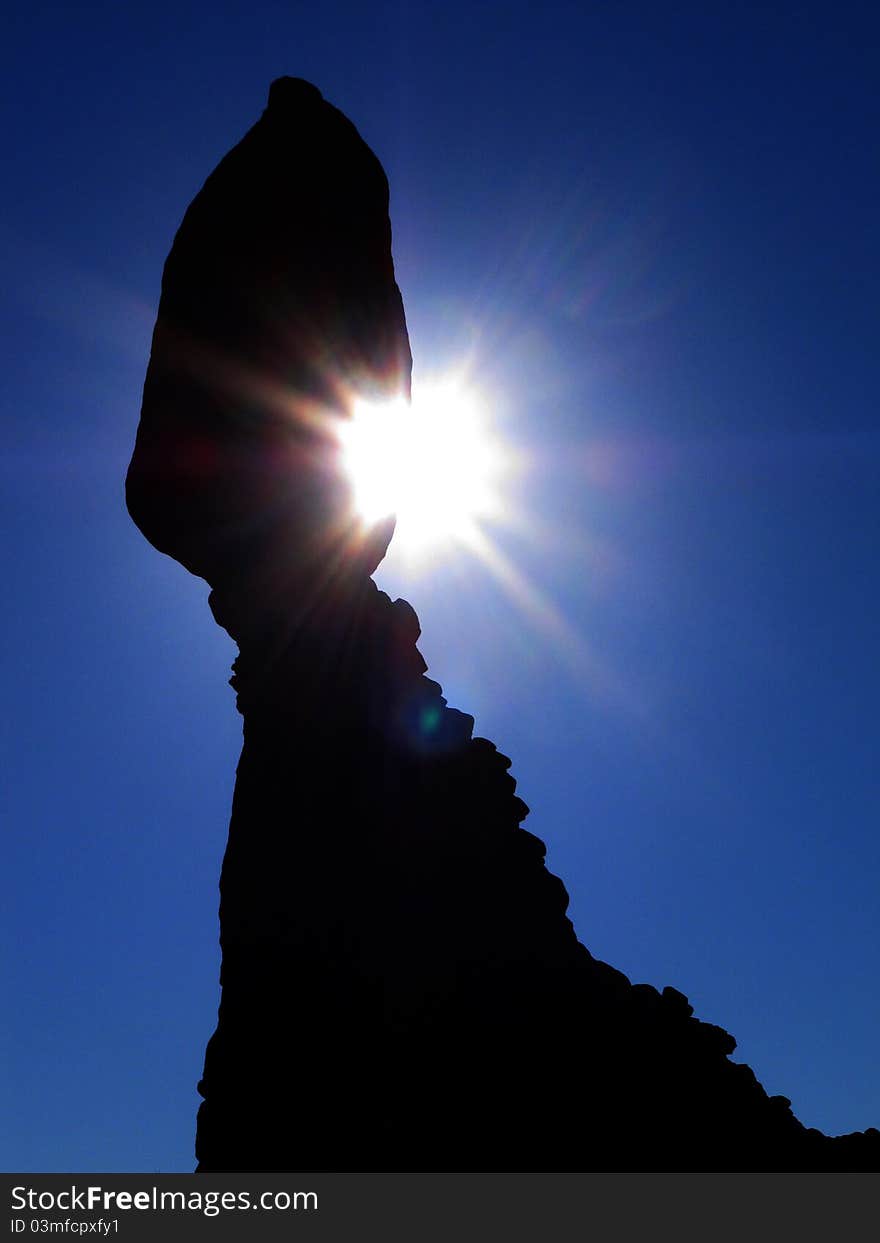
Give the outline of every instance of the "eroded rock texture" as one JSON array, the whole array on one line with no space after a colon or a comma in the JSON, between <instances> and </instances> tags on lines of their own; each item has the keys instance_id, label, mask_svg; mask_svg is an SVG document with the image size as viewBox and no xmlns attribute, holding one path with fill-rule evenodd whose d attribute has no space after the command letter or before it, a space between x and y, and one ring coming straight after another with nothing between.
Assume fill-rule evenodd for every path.
<instances>
[{"instance_id":1,"label":"eroded rock texture","mask_svg":"<svg viewBox=\"0 0 880 1243\"><path fill-rule=\"evenodd\" d=\"M386 548L391 526L364 532L353 518L332 429L358 394L408 392L411 354L392 265L387 184L380 165L348 121L305 82L276 81L264 116L214 172L186 214L166 265L138 438L126 486L131 513L149 540L211 583L211 609L240 645L233 679L245 732L221 883L222 1001L201 1084L197 1153L201 1170L876 1170L880 1145L877 1131L832 1139L801 1127L784 1098L768 1098L750 1070L731 1061L734 1038L694 1017L682 993L631 984L620 972L593 959L572 931L564 887L544 866L544 845L520 826L526 814L504 756L472 733L473 719L448 707L417 650L418 622L408 603L388 600L369 577Z\"/></svg>"}]
</instances>

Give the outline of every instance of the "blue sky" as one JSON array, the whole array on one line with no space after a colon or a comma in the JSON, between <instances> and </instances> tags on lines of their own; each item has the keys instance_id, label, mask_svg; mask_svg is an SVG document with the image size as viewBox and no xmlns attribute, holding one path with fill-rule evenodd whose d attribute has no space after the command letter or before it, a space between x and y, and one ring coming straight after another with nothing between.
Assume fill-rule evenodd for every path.
<instances>
[{"instance_id":1,"label":"blue sky","mask_svg":"<svg viewBox=\"0 0 880 1243\"><path fill-rule=\"evenodd\" d=\"M474 556L448 549L414 571L391 555L377 579L417 607L430 672L512 760L530 820L571 895L570 915L584 944L636 980L680 988L703 1018L727 1028L769 1092L789 1095L801 1120L833 1133L880 1124L878 775L880 431L877 421L877 13L867 4L276 4L54 5L37 2L6 17L1 74L7 191L0 209L0 312L4 351L0 526L4 570L2 780L6 906L3 1044L12 1119L0 1143L5 1170L191 1170L197 1083L218 1000L217 889L241 727L226 679L235 650L208 614L206 585L148 547L124 512L123 479L134 436L163 262L184 209L216 162L258 117L273 77L305 76L352 118L390 175L395 258L419 377L468 358L519 470L508 486L510 520L490 532L523 586L514 591Z\"/></svg>"}]
</instances>

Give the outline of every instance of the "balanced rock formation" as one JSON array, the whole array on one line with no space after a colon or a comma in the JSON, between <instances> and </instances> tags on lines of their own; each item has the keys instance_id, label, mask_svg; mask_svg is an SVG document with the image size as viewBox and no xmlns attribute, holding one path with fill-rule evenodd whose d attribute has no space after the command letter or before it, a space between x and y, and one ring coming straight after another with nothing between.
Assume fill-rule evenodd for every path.
<instances>
[{"instance_id":1,"label":"balanced rock formation","mask_svg":"<svg viewBox=\"0 0 880 1243\"><path fill-rule=\"evenodd\" d=\"M473 732L473 718L448 706L417 649L419 625L412 607L379 591L370 577L386 549L393 524L363 528L340 467L337 429L358 397L409 394L411 360L403 309L392 266L387 182L378 161L348 121L305 81L275 81L263 116L213 173L186 213L166 264L137 441L127 481L129 511L150 542L211 583L211 610L240 646L233 677L245 730L221 883L222 994L218 1024L207 1048L197 1135L199 1170L224 1170L860 1170L880 1167L880 1132L830 1138L800 1125L784 1097L769 1098L748 1067L730 1061L736 1042L724 1030L697 1020L681 992L634 984L581 946L568 919L566 889L544 866L544 844L520 826L529 810L516 794L508 759Z\"/></svg>"}]
</instances>

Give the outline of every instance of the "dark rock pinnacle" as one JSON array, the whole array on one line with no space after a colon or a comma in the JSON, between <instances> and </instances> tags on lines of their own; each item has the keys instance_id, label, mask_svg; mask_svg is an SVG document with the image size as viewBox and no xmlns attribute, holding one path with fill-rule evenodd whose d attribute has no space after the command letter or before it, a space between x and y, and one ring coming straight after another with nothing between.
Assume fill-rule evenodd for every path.
<instances>
[{"instance_id":1,"label":"dark rock pinnacle","mask_svg":"<svg viewBox=\"0 0 880 1243\"><path fill-rule=\"evenodd\" d=\"M801 1126L784 1097L769 1098L748 1068L728 1060L736 1041L720 1028L699 1021L679 991L636 984L588 954L566 917L567 893L545 866L542 841L520 827L529 810L516 793L507 758L473 732L473 719L447 705L418 651L419 623L408 603L390 600L369 578L386 550L393 523L365 530L354 515L334 432L358 395L409 394L411 359L403 308L392 265L387 180L378 161L348 120L305 81L287 77L273 83L263 116L212 173L184 216L167 261L127 494L131 515L150 542L211 583L211 610L240 646L232 680L245 724L221 884L222 1000L202 1079L196 1155L200 1170L861 1170L880 1166L880 1134L874 1131L831 1139Z\"/></svg>"}]
</instances>

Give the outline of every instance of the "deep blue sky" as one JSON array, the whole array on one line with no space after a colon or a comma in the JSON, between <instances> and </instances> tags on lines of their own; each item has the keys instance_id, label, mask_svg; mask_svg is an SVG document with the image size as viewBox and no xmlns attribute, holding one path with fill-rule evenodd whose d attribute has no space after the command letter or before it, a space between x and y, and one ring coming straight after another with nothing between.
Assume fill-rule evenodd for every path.
<instances>
[{"instance_id":1,"label":"deep blue sky","mask_svg":"<svg viewBox=\"0 0 880 1243\"><path fill-rule=\"evenodd\" d=\"M241 731L226 677L235 651L208 614L205 585L148 547L123 510L123 478L134 437L163 261L184 210L212 167L260 115L271 78L287 73L308 78L353 119L389 172L396 261L418 374L471 355L500 432L525 463L510 490L519 528L492 533L546 614L506 590L478 560L454 554L412 578L388 564L378 581L416 606L432 676L509 756L551 868L565 880L580 939L632 979L683 990L701 1017L727 1028L769 1092L789 1095L801 1120L833 1133L880 1124L878 776L880 432L878 425L878 12L869 4L261 3L49 4L37 2L5 15L0 87L5 125L0 239L2 340L3 816L8 925L3 941L11 1125L3 1126L0 1167L9 1170L191 1170L197 1082L218 999L217 882Z\"/></svg>"}]
</instances>

